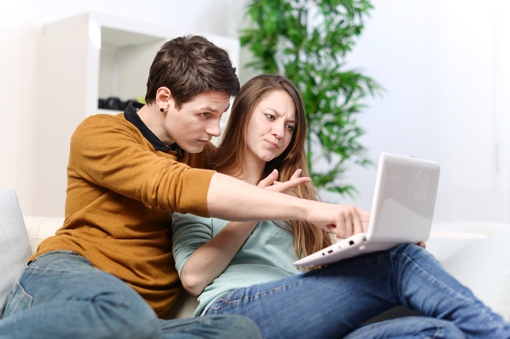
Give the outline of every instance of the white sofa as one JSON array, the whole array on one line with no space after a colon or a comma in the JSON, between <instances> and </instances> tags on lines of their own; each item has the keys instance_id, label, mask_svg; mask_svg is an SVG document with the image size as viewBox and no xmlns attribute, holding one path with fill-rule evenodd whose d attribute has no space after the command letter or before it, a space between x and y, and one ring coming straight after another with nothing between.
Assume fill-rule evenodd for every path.
<instances>
[{"instance_id":1,"label":"white sofa","mask_svg":"<svg viewBox=\"0 0 510 339\"><path fill-rule=\"evenodd\" d=\"M448 271L473 290L477 296L510 321L510 225L502 223L488 222L464 222L452 224L435 224L431 237L427 243L427 249L439 259ZM25 216L24 220L33 252L43 239L53 234L63 224L63 218L54 218ZM193 297L185 296L177 303L172 312L172 317L187 317L193 315L193 310L197 304Z\"/></svg>"},{"instance_id":2,"label":"white sofa","mask_svg":"<svg viewBox=\"0 0 510 339\"><path fill-rule=\"evenodd\" d=\"M442 263L446 270L471 289L484 302L510 322L510 224L484 221L442 224L436 223L433 227L433 231L431 237L427 243L427 248ZM14 190L0 190L0 248L2 249L0 257L0 269L2 273L0 280L0 313L9 287L21 272L26 259L37 247L42 240L54 234L57 229L63 225L63 218L54 218L34 216L22 216ZM169 317L174 318L191 317L197 304L194 298L183 294L170 313ZM402 315L406 310L398 309L378 318L381 319Z\"/></svg>"}]
</instances>

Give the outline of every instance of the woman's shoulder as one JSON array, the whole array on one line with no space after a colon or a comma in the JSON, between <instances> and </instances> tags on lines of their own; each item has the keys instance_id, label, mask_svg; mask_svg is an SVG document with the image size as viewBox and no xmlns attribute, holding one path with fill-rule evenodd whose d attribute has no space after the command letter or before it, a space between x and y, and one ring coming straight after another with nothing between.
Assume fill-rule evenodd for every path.
<instances>
[{"instance_id":1,"label":"woman's shoulder","mask_svg":"<svg viewBox=\"0 0 510 339\"><path fill-rule=\"evenodd\" d=\"M190 213L186 213L172 212L172 223L173 227L179 227L183 225L189 226L190 225L204 225L202 226L212 227L213 221L214 218L198 216Z\"/></svg>"},{"instance_id":2,"label":"woman's shoulder","mask_svg":"<svg viewBox=\"0 0 510 339\"><path fill-rule=\"evenodd\" d=\"M190 213L182 214L175 211L172 215L172 233L174 234L184 232L188 233L195 232L203 232L210 233L211 236L218 234L230 221L217 218L205 217L201 217Z\"/></svg>"}]
</instances>

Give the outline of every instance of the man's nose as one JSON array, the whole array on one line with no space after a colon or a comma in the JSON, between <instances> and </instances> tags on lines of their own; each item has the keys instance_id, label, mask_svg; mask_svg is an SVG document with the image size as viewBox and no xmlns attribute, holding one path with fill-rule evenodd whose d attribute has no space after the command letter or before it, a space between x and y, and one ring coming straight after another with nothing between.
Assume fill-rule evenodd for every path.
<instances>
[{"instance_id":1,"label":"man's nose","mask_svg":"<svg viewBox=\"0 0 510 339\"><path fill-rule=\"evenodd\" d=\"M219 137L221 134L220 119L211 122L208 127L206 131L209 135L211 135L215 137Z\"/></svg>"}]
</instances>

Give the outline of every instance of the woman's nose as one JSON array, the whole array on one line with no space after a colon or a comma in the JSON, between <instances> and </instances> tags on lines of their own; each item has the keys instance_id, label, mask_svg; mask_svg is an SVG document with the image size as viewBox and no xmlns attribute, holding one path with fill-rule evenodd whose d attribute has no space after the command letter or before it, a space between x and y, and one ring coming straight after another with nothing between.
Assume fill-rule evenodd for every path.
<instances>
[{"instance_id":1,"label":"woman's nose","mask_svg":"<svg viewBox=\"0 0 510 339\"><path fill-rule=\"evenodd\" d=\"M272 135L276 137L277 139L281 139L283 137L284 133L284 125L282 124L274 124L273 126Z\"/></svg>"}]
</instances>

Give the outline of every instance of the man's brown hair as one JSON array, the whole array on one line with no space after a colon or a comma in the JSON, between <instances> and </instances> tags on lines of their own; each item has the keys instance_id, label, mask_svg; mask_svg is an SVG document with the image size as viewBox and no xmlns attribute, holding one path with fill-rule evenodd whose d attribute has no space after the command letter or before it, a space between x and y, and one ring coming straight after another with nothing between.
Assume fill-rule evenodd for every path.
<instances>
[{"instance_id":1,"label":"man's brown hair","mask_svg":"<svg viewBox=\"0 0 510 339\"><path fill-rule=\"evenodd\" d=\"M226 93L233 98L239 93L240 87L238 77L227 52L203 37L190 35L173 39L165 43L157 53L151 66L147 83L147 90L145 100L148 105L156 101L156 93L159 87L167 87L171 92L177 109L181 108L182 104L188 102L201 93L215 91Z\"/></svg>"}]
</instances>

